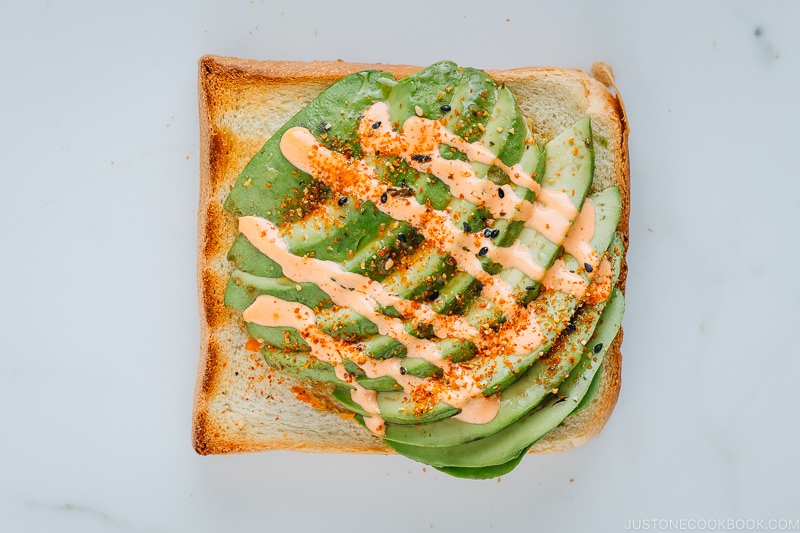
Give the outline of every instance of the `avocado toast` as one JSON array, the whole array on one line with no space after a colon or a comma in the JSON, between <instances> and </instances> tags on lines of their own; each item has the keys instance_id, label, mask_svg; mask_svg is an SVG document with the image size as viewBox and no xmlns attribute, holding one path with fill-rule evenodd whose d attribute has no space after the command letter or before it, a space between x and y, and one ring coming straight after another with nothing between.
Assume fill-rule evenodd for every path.
<instances>
[{"instance_id":1,"label":"avocado toast","mask_svg":"<svg viewBox=\"0 0 800 533\"><path fill-rule=\"evenodd\" d=\"M202 159L199 278L203 334L194 417L194 446L201 454L281 449L334 452L398 452L458 477L497 477L513 468L527 451L561 451L589 439L601 429L615 404L620 382L620 352L628 210L627 126L621 101L607 86L579 71L530 68L486 73L443 61L425 68L329 63L260 62L206 56L200 64ZM595 76L613 85L608 67L596 65Z\"/></svg>"}]
</instances>

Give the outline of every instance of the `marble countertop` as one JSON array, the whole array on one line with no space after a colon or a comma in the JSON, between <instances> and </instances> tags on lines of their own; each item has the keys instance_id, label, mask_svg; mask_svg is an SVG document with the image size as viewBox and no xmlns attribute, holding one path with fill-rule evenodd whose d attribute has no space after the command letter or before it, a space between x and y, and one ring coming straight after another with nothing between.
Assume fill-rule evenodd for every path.
<instances>
[{"instance_id":1,"label":"marble countertop","mask_svg":"<svg viewBox=\"0 0 800 533\"><path fill-rule=\"evenodd\" d=\"M795 393L800 378L800 357L790 334L798 330L800 239L794 226L800 207L800 180L795 143L800 79L800 2L510 2L408 3L237 0L229 1L72 2L53 0L6 3L0 20L2 63L0 138L0 295L0 405L4 406L0 450L0 531L191 531L604 531L685 529L724 525L800 529L800 424ZM589 68L596 59L612 64L631 122L632 217L622 391L616 410L599 439L563 455L529 457L511 474L487 483L456 480L400 457L316 455L283 452L223 457L197 457L190 443L190 417L199 339L195 271L198 182L197 59L207 53L255 58L427 64L443 58L485 69L537 64Z\"/></svg>"}]
</instances>

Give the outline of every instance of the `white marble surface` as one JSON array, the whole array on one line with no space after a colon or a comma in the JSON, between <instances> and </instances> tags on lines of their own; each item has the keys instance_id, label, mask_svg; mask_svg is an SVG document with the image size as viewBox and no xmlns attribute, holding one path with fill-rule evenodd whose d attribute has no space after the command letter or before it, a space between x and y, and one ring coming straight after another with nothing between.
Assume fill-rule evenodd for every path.
<instances>
[{"instance_id":1,"label":"white marble surface","mask_svg":"<svg viewBox=\"0 0 800 533\"><path fill-rule=\"evenodd\" d=\"M0 296L0 406L0 531L247 531L621 531L651 519L800 519L800 431L796 395L800 366L794 334L798 331L800 173L796 165L800 49L799 2L484 2L384 4L380 2L198 1L87 2L49 1L4 2L0 19L0 181ZM595 59L612 63L630 115L633 202L623 388L617 409L600 438L568 455L532 457L498 482L454 480L399 457L350 457L280 453L227 457L198 457L190 447L190 410L197 362L198 326L194 273L198 179L196 60L205 53L276 59L336 59L427 64L442 58L487 69L546 63L587 69Z\"/></svg>"}]
</instances>

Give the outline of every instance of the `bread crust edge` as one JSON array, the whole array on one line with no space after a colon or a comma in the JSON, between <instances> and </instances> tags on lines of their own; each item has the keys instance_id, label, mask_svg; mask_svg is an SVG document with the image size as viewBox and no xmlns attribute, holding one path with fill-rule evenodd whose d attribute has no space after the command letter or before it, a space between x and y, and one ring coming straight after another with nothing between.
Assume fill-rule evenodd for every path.
<instances>
[{"instance_id":1,"label":"bread crust edge","mask_svg":"<svg viewBox=\"0 0 800 533\"><path fill-rule=\"evenodd\" d=\"M265 80L287 83L310 81L329 84L346 75L366 69L383 69L400 78L420 69L414 66L318 61L311 62L265 61L206 55L198 63L198 96L200 127L200 187L198 217L198 251L197 274L200 327L200 352L193 404L191 437L195 451L201 455L283 450L316 453L395 453L375 437L369 436L352 444L329 445L276 438L236 434L222 424L208 408L219 387L222 369L228 362L223 348L214 337L214 330L231 313L225 309L222 297L225 288L208 264L218 254L222 245L219 228L232 220L214 200L229 183L220 183L219 154L215 154L215 141L219 147L213 119L219 105L216 85L222 77L247 84ZM617 230L622 234L627 254L629 242L630 194L630 171L628 147L629 126L624 106L609 66L596 62L592 67L593 78L583 71L553 67L528 67L506 70L486 70L487 74L502 82L520 81L531 75L554 74L572 76L584 84L588 97L606 100L605 106L615 114L620 130L614 174L622 195L622 217ZM599 434L609 419L618 399L622 378L622 328L606 353L601 387L593 401L581 412L566 419L564 423L531 448L530 453L558 453L583 444ZM619 286L624 293L627 274L627 263L624 258Z\"/></svg>"}]
</instances>

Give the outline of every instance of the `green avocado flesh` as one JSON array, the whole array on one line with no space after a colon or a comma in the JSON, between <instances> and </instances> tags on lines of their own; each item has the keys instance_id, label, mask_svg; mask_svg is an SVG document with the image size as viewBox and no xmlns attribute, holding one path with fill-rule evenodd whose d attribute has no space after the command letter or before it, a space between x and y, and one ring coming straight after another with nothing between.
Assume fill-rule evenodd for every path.
<instances>
[{"instance_id":1,"label":"green avocado flesh","mask_svg":"<svg viewBox=\"0 0 800 533\"><path fill-rule=\"evenodd\" d=\"M318 359L302 328L244 322L248 336L258 341L265 361L277 371L297 379L328 383L333 388L332 397L368 428L378 415L385 443L401 454L456 477L483 479L504 475L515 468L530 448L572 414L588 406L599 386L603 356L618 332L625 302L616 284L623 265L624 243L616 231L622 212L620 191L613 187L590 194L594 173L593 133L587 116L551 139L543 140L528 127L511 90L478 70L442 61L399 80L384 71L361 71L334 83L281 127L247 163L223 205L233 216L257 216L276 226L289 254L310 261L324 261L382 287L384 293L405 301L403 305L383 304L364 296L382 317L342 306L326 281L308 276L296 279L240 233L227 254L233 268L225 293L225 304L242 313L266 296L309 309L317 331L349 346L337 361ZM450 165L466 165L502 199L512 191L522 202L542 206L535 190L567 192L577 215L590 201L594 209L594 231L587 243L594 257L608 262L605 298L578 298L559 284L545 286L514 266L497 263L488 249L516 247L543 271L561 266L592 291L601 273L564 251L564 245L539 226L496 211L466 195L454 196L451 187L453 176L427 174L428 155L413 155L411 159L362 147L358 132L367 109L380 101L387 105L392 132L399 132L416 117L431 120L494 157L494 162L478 161L468 152L442 142L437 153ZM339 191L290 163L280 149L282 135L291 127L304 127L323 147L370 166L387 191L379 200L368 201ZM431 212L445 213L456 229L486 246L475 254L480 266L468 273L458 259L459 250L446 251L424 237L427 230L386 214L387 193L413 199ZM451 384L454 367L474 377L473 397L497 397L498 411L487 423L470 421L447 395L421 396L421 382L438 390ZM526 307L534 314L541 335L521 353L507 354L485 339L515 326L515 315ZM480 334L470 338L441 334L436 321L457 320ZM484 275L491 275L511 291L508 305L486 291ZM441 359L425 357L408 347L418 343L435 348ZM505 168L520 168L536 182L513 181ZM402 332L379 325L390 317ZM427 309L431 314L410 314L407 309ZM400 369L391 376L375 369ZM362 401L366 394L374 398L369 407ZM381 123L368 124L377 131Z\"/></svg>"}]
</instances>

